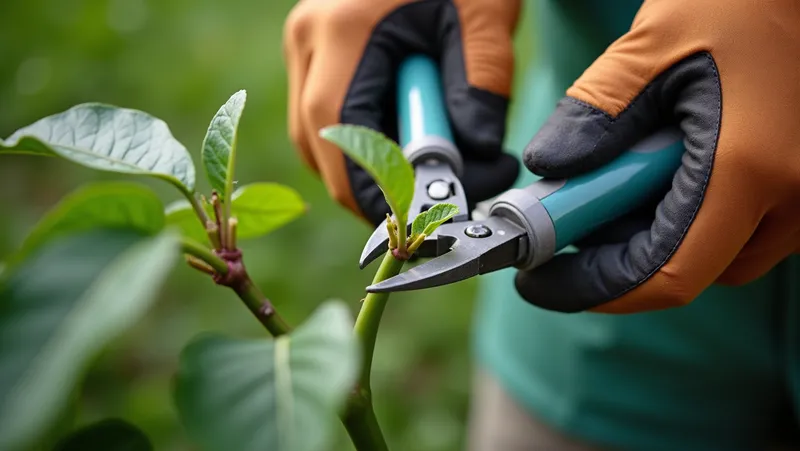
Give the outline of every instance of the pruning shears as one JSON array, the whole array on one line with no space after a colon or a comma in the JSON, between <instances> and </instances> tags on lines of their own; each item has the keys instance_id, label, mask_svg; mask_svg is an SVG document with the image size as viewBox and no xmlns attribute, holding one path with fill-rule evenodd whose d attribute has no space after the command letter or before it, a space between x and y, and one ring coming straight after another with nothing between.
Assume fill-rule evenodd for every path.
<instances>
[{"instance_id":1,"label":"pruning shears","mask_svg":"<svg viewBox=\"0 0 800 451\"><path fill-rule=\"evenodd\" d=\"M410 219L439 201L457 204L461 213L429 235L416 252L419 257L431 259L398 275L368 287L367 292L390 292L422 289L449 284L510 267L528 271L550 260L556 253L605 224L633 210L655 194L668 187L685 151L682 131L672 127L663 129L641 141L606 165L577 177L562 180L542 179L522 188L508 190L493 200L484 219L471 219L461 185L457 180L464 165L454 144L442 98L439 73L435 63L425 55L411 55L400 65L398 76L398 97L400 142L408 159L415 167L416 184ZM388 236L385 224L381 224L367 242L360 260L361 269L387 250Z\"/></svg>"}]
</instances>

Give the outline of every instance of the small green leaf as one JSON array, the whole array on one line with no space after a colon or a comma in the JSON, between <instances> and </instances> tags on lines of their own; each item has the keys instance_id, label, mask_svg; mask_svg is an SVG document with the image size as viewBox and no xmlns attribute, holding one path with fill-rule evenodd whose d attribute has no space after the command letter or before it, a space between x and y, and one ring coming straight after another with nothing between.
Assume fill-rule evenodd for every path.
<instances>
[{"instance_id":1,"label":"small green leaf","mask_svg":"<svg viewBox=\"0 0 800 451\"><path fill-rule=\"evenodd\" d=\"M435 205L426 211L418 215L414 220L412 224L412 234L410 239L412 240L422 234L428 236L438 228L442 224L456 215L460 211L456 205L448 203L441 203Z\"/></svg>"},{"instance_id":2,"label":"small green leaf","mask_svg":"<svg viewBox=\"0 0 800 451\"><path fill-rule=\"evenodd\" d=\"M159 198L149 189L141 185L128 182L97 182L80 187L65 197L40 220L24 241L21 248L13 258L14 262L21 260L47 241L66 235L97 228L114 229L118 228L133 229L152 236L164 228L164 217L163 206Z\"/></svg>"},{"instance_id":3,"label":"small green leaf","mask_svg":"<svg viewBox=\"0 0 800 451\"><path fill-rule=\"evenodd\" d=\"M232 216L236 217L238 222L238 238L245 239L263 236L292 221L307 211L307 207L297 191L289 187L280 184L263 182L250 184L242 187L233 194L232 207Z\"/></svg>"},{"instance_id":4,"label":"small green leaf","mask_svg":"<svg viewBox=\"0 0 800 451\"><path fill-rule=\"evenodd\" d=\"M212 451L262 451L319 451L329 449L337 412L354 386L359 368L360 349L352 332L352 318L346 305L338 301L330 301L321 305L306 322L290 334L273 339L235 339L208 334L195 339L182 352L174 393L178 411L189 434L202 449Z\"/></svg>"},{"instance_id":5,"label":"small green leaf","mask_svg":"<svg viewBox=\"0 0 800 451\"><path fill-rule=\"evenodd\" d=\"M58 443L53 451L153 451L153 446L148 437L137 427L121 419L110 418L88 425L74 431Z\"/></svg>"},{"instance_id":6,"label":"small green leaf","mask_svg":"<svg viewBox=\"0 0 800 451\"><path fill-rule=\"evenodd\" d=\"M111 340L115 339L142 316L157 295L179 253L178 239L172 234L162 234L148 239L131 230L95 230L60 238L39 249L17 268L9 269L0 285L0 377L0 449L13 450L24 448L57 420L59 413L68 403L70 394L90 361Z\"/></svg>"},{"instance_id":7,"label":"small green leaf","mask_svg":"<svg viewBox=\"0 0 800 451\"><path fill-rule=\"evenodd\" d=\"M46 117L17 131L6 140L0 140L0 153L22 153L60 156L75 163L98 170L122 173L151 175L168 181L186 193L194 191L195 171L191 157L183 145L174 138L165 122L141 111L97 103L84 103L60 113Z\"/></svg>"},{"instance_id":8,"label":"small green leaf","mask_svg":"<svg viewBox=\"0 0 800 451\"><path fill-rule=\"evenodd\" d=\"M401 224L405 223L413 196L414 188L414 172L412 166L407 160L398 144L381 133L363 126L337 124L323 128L320 132L321 137L337 145L369 174L381 189L388 204Z\"/></svg>"},{"instance_id":9,"label":"small green leaf","mask_svg":"<svg viewBox=\"0 0 800 451\"><path fill-rule=\"evenodd\" d=\"M233 182L233 169L235 162L235 157L238 125L246 102L246 90L241 90L232 95L227 102L216 113L211 122L203 142L202 161L208 178L212 188L216 190L224 200L230 193Z\"/></svg>"},{"instance_id":10,"label":"small green leaf","mask_svg":"<svg viewBox=\"0 0 800 451\"><path fill-rule=\"evenodd\" d=\"M275 183L260 182L246 185L233 192L231 206L232 216L237 218L237 239L244 239L256 238L267 234L281 227L294 220L306 211L307 207L297 191L289 187ZM177 226L185 236L192 238L202 243L208 243L208 237L189 202L182 199L170 204L166 209L167 224ZM207 205L206 209L209 215L213 214L211 206Z\"/></svg>"}]
</instances>

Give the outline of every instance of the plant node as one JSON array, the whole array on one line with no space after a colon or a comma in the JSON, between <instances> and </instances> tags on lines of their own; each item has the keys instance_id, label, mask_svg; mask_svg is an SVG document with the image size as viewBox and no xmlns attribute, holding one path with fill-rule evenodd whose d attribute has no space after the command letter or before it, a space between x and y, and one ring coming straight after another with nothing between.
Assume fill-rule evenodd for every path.
<instances>
[{"instance_id":1,"label":"plant node","mask_svg":"<svg viewBox=\"0 0 800 451\"><path fill-rule=\"evenodd\" d=\"M220 285L229 287L235 290L241 289L239 288L248 281L248 276L243 262L241 250L233 250L221 249L213 252L224 261L228 268L228 272L224 274L215 273L213 277L214 282Z\"/></svg>"},{"instance_id":2,"label":"plant node","mask_svg":"<svg viewBox=\"0 0 800 451\"><path fill-rule=\"evenodd\" d=\"M258 314L262 317L266 318L272 316L275 312L275 310L273 306L269 300L265 299L263 304L259 310L258 309Z\"/></svg>"},{"instance_id":3,"label":"plant node","mask_svg":"<svg viewBox=\"0 0 800 451\"><path fill-rule=\"evenodd\" d=\"M410 256L410 255L407 249L395 248L391 250L393 257L398 260L405 261L409 260Z\"/></svg>"}]
</instances>

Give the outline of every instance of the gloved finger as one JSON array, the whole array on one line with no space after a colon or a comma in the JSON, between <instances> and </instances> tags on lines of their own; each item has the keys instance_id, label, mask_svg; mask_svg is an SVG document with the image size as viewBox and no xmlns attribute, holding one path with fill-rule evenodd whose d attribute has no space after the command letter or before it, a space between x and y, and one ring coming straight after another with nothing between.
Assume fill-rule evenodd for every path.
<instances>
[{"instance_id":1,"label":"gloved finger","mask_svg":"<svg viewBox=\"0 0 800 451\"><path fill-rule=\"evenodd\" d=\"M671 191L659 207L652 227L637 233L626 242L582 248L578 253L557 255L549 262L531 271L518 271L515 280L516 289L524 299L545 309L566 312L577 312L589 310L612 313L627 313L654 310L683 305L690 302L704 289L722 275L756 228L760 218L756 216L744 216L735 221L729 220L733 215L742 214L733 204L709 203L702 213L704 219L693 222L691 236L677 228L673 215L679 214L680 194ZM757 211L746 193L733 188L719 193L736 202L746 211ZM670 235L682 232L686 235L682 244L669 239ZM772 255L764 269L775 264L777 255ZM693 238L702 235L704 239Z\"/></svg>"},{"instance_id":2,"label":"gloved finger","mask_svg":"<svg viewBox=\"0 0 800 451\"><path fill-rule=\"evenodd\" d=\"M477 161L469 159L464 159L464 175L461 180L467 198L470 203L477 203L493 197L511 188L519 175L520 164L518 159L507 153L502 153L493 161Z\"/></svg>"},{"instance_id":3,"label":"gloved finger","mask_svg":"<svg viewBox=\"0 0 800 451\"><path fill-rule=\"evenodd\" d=\"M495 0L474 0L470 2L460 2L459 11L452 7L443 10L444 19L455 25L445 28L441 39L444 43L441 58L442 75L444 82L446 104L451 119L456 145L467 158L488 161L498 158L501 153L505 130L509 94L511 89L514 60L512 38L518 17L518 0L499 2Z\"/></svg>"},{"instance_id":4,"label":"gloved finger","mask_svg":"<svg viewBox=\"0 0 800 451\"><path fill-rule=\"evenodd\" d=\"M713 57L705 52L682 55L669 49L671 43L641 37L651 35L647 31L635 30L619 40L585 72L559 104L553 115L527 147L524 158L525 165L537 174L549 177L572 177L604 164L664 124L679 123L685 135L686 152L669 191L660 203L650 227L634 235L627 242L586 248L575 254L563 254L531 272L518 272L516 287L524 298L544 308L561 311L592 310L610 312L627 312L656 309L686 304L717 279L734 260L758 225L763 209L741 184L729 183L731 176L712 177L718 145L727 147L724 158L740 143L718 141L721 121L721 82ZM659 26L647 21L640 21L639 27ZM733 178L748 176L742 173Z\"/></svg>"},{"instance_id":5,"label":"gloved finger","mask_svg":"<svg viewBox=\"0 0 800 451\"><path fill-rule=\"evenodd\" d=\"M786 244L798 242L800 235L800 227L797 223L795 218L774 212L769 212L761 219L757 228L735 260L727 267L721 276L717 279L717 283L729 285L738 285L749 282L765 274L779 262L792 254L800 252L800 248ZM774 239L781 236L785 239Z\"/></svg>"},{"instance_id":6,"label":"gloved finger","mask_svg":"<svg viewBox=\"0 0 800 451\"><path fill-rule=\"evenodd\" d=\"M381 4L370 10L365 10L360 2L339 2L334 5L326 3L316 5L325 16L325 20L318 23L314 31L324 37L316 39L300 106L302 120L306 128L309 145L314 158L321 170L320 174L331 196L338 202L372 224L378 224L390 209L371 177L333 144L319 136L319 130L335 123L348 123L362 125L385 132L381 126L386 109L382 102L392 88L386 78L392 76L393 61L385 49L371 43L374 26L390 11L405 2L394 1ZM366 74L373 78L362 79Z\"/></svg>"},{"instance_id":7,"label":"gloved finger","mask_svg":"<svg viewBox=\"0 0 800 451\"><path fill-rule=\"evenodd\" d=\"M308 131L304 124L300 106L303 91L311 58L310 36L312 21L311 12L308 1L297 5L290 13L285 22L283 32L283 56L286 63L288 92L287 113L287 119L290 139L299 152L302 159L313 171L320 172L311 152L311 148L308 139Z\"/></svg>"}]
</instances>

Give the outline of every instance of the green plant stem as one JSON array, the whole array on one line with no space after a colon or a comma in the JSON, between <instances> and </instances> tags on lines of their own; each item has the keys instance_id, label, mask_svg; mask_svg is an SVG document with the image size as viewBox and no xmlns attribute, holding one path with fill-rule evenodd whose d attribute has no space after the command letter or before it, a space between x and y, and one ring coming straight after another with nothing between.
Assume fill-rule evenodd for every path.
<instances>
[{"instance_id":1,"label":"green plant stem","mask_svg":"<svg viewBox=\"0 0 800 451\"><path fill-rule=\"evenodd\" d=\"M398 231L397 243L398 249L404 250L407 249L408 244L407 241L407 218L405 215L401 218L398 218L397 225L397 233Z\"/></svg>"},{"instance_id":2,"label":"green plant stem","mask_svg":"<svg viewBox=\"0 0 800 451\"><path fill-rule=\"evenodd\" d=\"M346 407L342 416L342 421L357 451L386 451L388 447L374 412L372 401L370 381L371 368L377 335L382 315L389 297L389 293L368 293L364 300L360 311L355 323L354 332L363 348L361 373L355 390L348 399ZM395 258L390 251L387 251L373 279L374 284L399 274L405 261Z\"/></svg>"},{"instance_id":3,"label":"green plant stem","mask_svg":"<svg viewBox=\"0 0 800 451\"><path fill-rule=\"evenodd\" d=\"M194 193L185 188L186 187L181 186L180 189L181 193L185 196L192 206L204 229L206 228L207 224L210 219L201 202Z\"/></svg>"},{"instance_id":4,"label":"green plant stem","mask_svg":"<svg viewBox=\"0 0 800 451\"><path fill-rule=\"evenodd\" d=\"M185 237L181 241L181 247L183 252L193 256L201 260L210 266L219 274L224 275L228 273L228 267L225 261L204 246L197 242Z\"/></svg>"},{"instance_id":5,"label":"green plant stem","mask_svg":"<svg viewBox=\"0 0 800 451\"><path fill-rule=\"evenodd\" d=\"M362 307L355 322L354 331L363 347L363 362L359 384L363 388L370 388L370 381L371 367L376 340L381 318L390 293L368 293L363 302ZM394 258L391 252L387 252L384 257L373 279L373 285L399 274L405 262Z\"/></svg>"},{"instance_id":6,"label":"green plant stem","mask_svg":"<svg viewBox=\"0 0 800 451\"><path fill-rule=\"evenodd\" d=\"M238 265L242 271L233 273L237 279L229 285L263 326L274 336L278 336L288 333L291 329L274 308L269 300L252 281L242 265ZM202 245L193 240L186 238L182 238L181 245L183 252L193 256L207 264L222 276L228 275L230 269L224 260Z\"/></svg>"},{"instance_id":7,"label":"green plant stem","mask_svg":"<svg viewBox=\"0 0 800 451\"><path fill-rule=\"evenodd\" d=\"M342 421L347 431L356 450L363 451L388 451L388 447L385 441L372 405L371 396L367 397L362 394L356 394L352 399L342 417Z\"/></svg>"},{"instance_id":8,"label":"green plant stem","mask_svg":"<svg viewBox=\"0 0 800 451\"><path fill-rule=\"evenodd\" d=\"M274 308L271 303L246 274L243 281L236 286L232 287L239 297L245 304L251 312L268 331L275 337L289 333L291 329Z\"/></svg>"}]
</instances>

